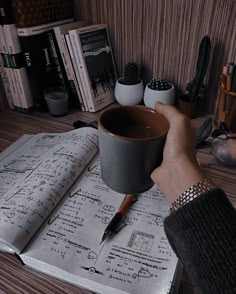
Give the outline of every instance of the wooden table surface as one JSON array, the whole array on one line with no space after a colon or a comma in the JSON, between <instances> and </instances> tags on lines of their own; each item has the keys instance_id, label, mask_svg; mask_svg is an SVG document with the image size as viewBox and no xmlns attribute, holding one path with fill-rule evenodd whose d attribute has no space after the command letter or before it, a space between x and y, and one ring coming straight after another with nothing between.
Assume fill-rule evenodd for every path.
<instances>
[{"instance_id":1,"label":"wooden table surface","mask_svg":"<svg viewBox=\"0 0 236 294\"><path fill-rule=\"evenodd\" d=\"M69 294L75 293L84 294L88 292L75 286L46 275L31 269L23 265L16 256L5 253L0 253L0 294L5 293L9 294L14 293L28 293L41 294L45 293L62 294L64 293ZM47 114L43 113L25 114L13 111L0 112L0 152L24 134L34 134L42 132L53 132L51 133L65 132L73 129L73 122L77 120L81 120L86 122L90 122L96 119L99 113L95 113L75 112L59 118L52 117ZM232 203L236 206L236 168L228 168L223 166L216 161L210 152L210 141L197 151L197 155L204 172L220 187L224 190ZM184 271L182 276L179 294L197 294L191 284L191 280ZM192 124L194 131L198 128L205 118L193 119Z\"/></svg>"}]
</instances>

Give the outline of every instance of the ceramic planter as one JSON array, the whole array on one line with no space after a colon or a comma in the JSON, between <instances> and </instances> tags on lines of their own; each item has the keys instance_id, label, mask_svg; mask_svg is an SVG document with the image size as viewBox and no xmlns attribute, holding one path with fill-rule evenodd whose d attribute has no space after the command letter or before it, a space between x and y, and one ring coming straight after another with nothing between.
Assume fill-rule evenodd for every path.
<instances>
[{"instance_id":1,"label":"ceramic planter","mask_svg":"<svg viewBox=\"0 0 236 294\"><path fill-rule=\"evenodd\" d=\"M143 83L142 79L138 84L132 85L128 85L122 84L120 81L124 78L121 78L117 80L115 88L115 97L118 103L122 105L136 105L140 103L142 101L143 97L144 87L143 88Z\"/></svg>"},{"instance_id":2,"label":"ceramic planter","mask_svg":"<svg viewBox=\"0 0 236 294\"><path fill-rule=\"evenodd\" d=\"M171 84L171 88L167 90L154 90L149 87L150 82L149 84L146 85L144 93L144 103L146 106L154 109L155 108L155 104L156 102L160 102L164 104L171 104L173 105L175 101L175 89L174 85L170 83Z\"/></svg>"}]
</instances>

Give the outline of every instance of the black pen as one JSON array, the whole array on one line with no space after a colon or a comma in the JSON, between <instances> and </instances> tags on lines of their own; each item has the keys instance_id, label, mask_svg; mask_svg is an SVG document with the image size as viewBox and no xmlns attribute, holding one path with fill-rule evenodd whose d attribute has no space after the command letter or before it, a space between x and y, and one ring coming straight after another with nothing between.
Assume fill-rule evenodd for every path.
<instances>
[{"instance_id":1,"label":"black pen","mask_svg":"<svg viewBox=\"0 0 236 294\"><path fill-rule=\"evenodd\" d=\"M119 225L122 220L127 214L130 207L136 200L137 196L136 194L128 194L123 201L118 211L114 216L106 228L102 237L100 244L105 240L108 238L109 238L114 234L115 234L117 230Z\"/></svg>"}]
</instances>

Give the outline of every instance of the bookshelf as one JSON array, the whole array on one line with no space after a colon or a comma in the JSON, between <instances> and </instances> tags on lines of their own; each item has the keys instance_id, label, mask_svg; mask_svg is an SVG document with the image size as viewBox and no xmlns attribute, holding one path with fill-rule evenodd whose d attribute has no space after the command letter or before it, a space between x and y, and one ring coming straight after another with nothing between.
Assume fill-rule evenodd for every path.
<instances>
[{"instance_id":1,"label":"bookshelf","mask_svg":"<svg viewBox=\"0 0 236 294\"><path fill-rule=\"evenodd\" d=\"M164 77L174 82L177 87L177 94L184 90L186 85L193 77L195 70L198 46L202 37L206 34L210 36L212 43L211 60L206 77L207 93L206 98L201 101L198 108L208 113L213 111L218 91L218 85L224 62L229 61L235 62L236 56L236 36L235 31L236 17L236 8L234 0L224 1L204 0L195 1L193 0L167 1L163 0L159 1L152 0L148 1L136 0L131 0L127 1L121 0L116 1L98 0L74 0L75 12L75 17L79 19L83 19L92 23L104 22L108 24L111 35L111 40L113 45L115 58L119 74L121 74L125 65L130 61L142 65L141 74L145 83L153 77Z\"/></svg>"},{"instance_id":2,"label":"bookshelf","mask_svg":"<svg viewBox=\"0 0 236 294\"><path fill-rule=\"evenodd\" d=\"M234 4L234 0L230 0L225 2L219 1L217 3L213 0L187 1L176 1L169 3L164 0L158 1L152 0L148 1L136 0L125 1L123 0L114 1L100 0L73 0L74 7L73 11L76 20L85 20L90 24L107 23L108 25L116 63L119 75L123 71L125 64L131 61L135 62L141 66L141 75L145 83L149 81L152 77L165 77L175 83L177 91L177 95L183 91L187 83L193 77L196 63L197 53L199 43L203 35L208 34L212 41L212 46L211 63L206 77L207 95L199 104L199 109L203 112L213 113L219 89L218 84L223 65L225 61L230 61L235 62L236 50L235 20L236 8Z\"/></svg>"}]
</instances>

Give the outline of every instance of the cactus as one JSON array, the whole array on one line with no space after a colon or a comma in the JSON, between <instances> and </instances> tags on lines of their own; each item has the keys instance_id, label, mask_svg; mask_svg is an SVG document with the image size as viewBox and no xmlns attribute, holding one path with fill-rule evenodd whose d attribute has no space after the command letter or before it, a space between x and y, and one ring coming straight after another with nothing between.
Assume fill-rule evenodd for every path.
<instances>
[{"instance_id":1,"label":"cactus","mask_svg":"<svg viewBox=\"0 0 236 294\"><path fill-rule=\"evenodd\" d=\"M203 85L204 78L206 73L209 61L210 52L211 46L210 38L208 36L204 36L201 41L199 48L198 58L196 68L195 76L193 80L187 84L186 89L188 93L188 99L191 101L195 101L198 99L200 90Z\"/></svg>"},{"instance_id":2,"label":"cactus","mask_svg":"<svg viewBox=\"0 0 236 294\"><path fill-rule=\"evenodd\" d=\"M159 79L153 78L149 84L148 87L153 90L162 91L168 90L171 89L172 86L167 80L163 79Z\"/></svg>"},{"instance_id":3,"label":"cactus","mask_svg":"<svg viewBox=\"0 0 236 294\"><path fill-rule=\"evenodd\" d=\"M136 63L128 63L125 67L124 74L124 78L122 79L122 83L126 85L134 85L139 83L140 81L138 74L138 67Z\"/></svg>"}]
</instances>

